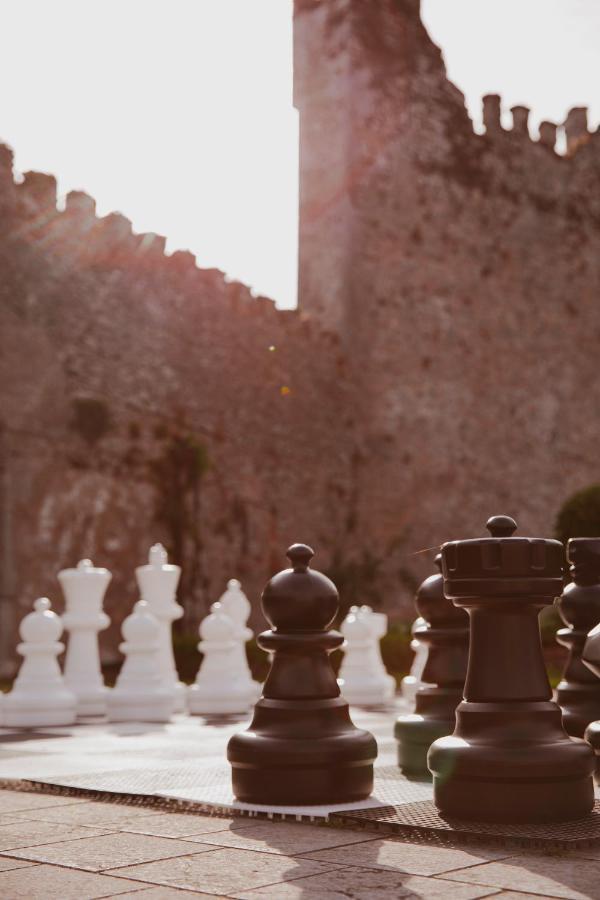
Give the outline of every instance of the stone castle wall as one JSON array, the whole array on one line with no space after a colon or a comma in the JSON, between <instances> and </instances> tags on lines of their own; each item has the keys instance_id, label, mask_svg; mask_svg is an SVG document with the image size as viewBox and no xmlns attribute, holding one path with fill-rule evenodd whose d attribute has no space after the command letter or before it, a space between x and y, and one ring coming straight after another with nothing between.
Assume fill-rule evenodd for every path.
<instances>
[{"instance_id":1,"label":"stone castle wall","mask_svg":"<svg viewBox=\"0 0 600 900\"><path fill-rule=\"evenodd\" d=\"M46 593L61 606L55 572L86 556L114 571L106 603L116 625L103 640L106 650L117 645L118 625L136 596L133 568L145 561L150 543L161 539L185 568L180 600L186 605L188 629L193 630L232 576L240 577L255 602L264 583L283 562L285 548L297 539L316 544L321 565L328 565L343 539L353 446L345 416L347 387L338 339L295 311L277 311L270 300L252 297L244 285L226 282L221 272L198 269L189 253L164 254L164 240L154 235L134 235L123 216L95 217L93 200L81 193L69 194L64 211L57 211L54 178L29 172L21 185L13 182L10 153L3 148L0 181L0 271L0 352L3 563L2 572L5 658L15 644L14 625L36 596Z\"/></svg>"},{"instance_id":2,"label":"stone castle wall","mask_svg":"<svg viewBox=\"0 0 600 900\"><path fill-rule=\"evenodd\" d=\"M256 607L260 589L293 540L307 541L318 549L316 563L335 577L345 601L383 603L391 613L409 618L413 582L430 571L432 553L417 553L447 539L479 535L489 514L514 514L524 532L550 534L557 508L569 493L598 479L599 416L596 410L594 374L600 325L597 300L600 283L600 136L587 134L584 111L574 110L567 121L568 154L555 154L555 126L544 124L539 142L528 137L525 110L516 109L512 131L500 128L498 97L485 99L486 134L475 135L460 93L447 79L441 55L420 23L418 0L295 0L295 103L300 113L301 170L299 311L281 311L215 270L199 270L189 253L164 254L164 238L132 233L130 223L118 214L97 218L91 197L74 191L59 212L54 179L34 172L15 185L8 148L0 152L0 594L0 662L10 669L16 622L40 593L59 601L55 572L87 555L114 571L107 604L116 626L102 639L105 652L114 652L118 625L136 596L132 569L143 561L150 543L161 539L185 566L181 594L191 631L231 576L241 577L255 606L254 626L263 624Z\"/></svg>"},{"instance_id":3,"label":"stone castle wall","mask_svg":"<svg viewBox=\"0 0 600 900\"><path fill-rule=\"evenodd\" d=\"M491 95L484 100L485 135L475 134L460 92L447 80L442 57L421 23L417 0L383 0L375 5L352 0L296 0L295 101L300 113L301 175L300 296L303 309L338 331L358 385L355 419L360 423L359 451L372 460L358 524L370 546L383 546L405 529L409 549L426 548L451 538L477 536L491 513L515 515L523 533L551 534L557 509L569 493L599 480L600 413L596 402L596 349L600 332L600 135L587 132L584 109L572 110L565 125L568 149L565 157L555 153L556 126L544 122L539 142L529 138L526 108L513 109L513 129L500 127L500 99Z\"/></svg>"}]
</instances>

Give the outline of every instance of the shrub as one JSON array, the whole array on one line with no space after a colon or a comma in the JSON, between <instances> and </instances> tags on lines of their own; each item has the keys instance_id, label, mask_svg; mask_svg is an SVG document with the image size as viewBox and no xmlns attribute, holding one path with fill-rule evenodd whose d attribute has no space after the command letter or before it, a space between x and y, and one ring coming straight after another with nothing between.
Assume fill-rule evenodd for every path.
<instances>
[{"instance_id":1,"label":"shrub","mask_svg":"<svg viewBox=\"0 0 600 900\"><path fill-rule=\"evenodd\" d=\"M600 484L595 484L580 491L571 496L562 506L556 519L555 530L556 537L564 543L571 537L600 537Z\"/></svg>"}]
</instances>

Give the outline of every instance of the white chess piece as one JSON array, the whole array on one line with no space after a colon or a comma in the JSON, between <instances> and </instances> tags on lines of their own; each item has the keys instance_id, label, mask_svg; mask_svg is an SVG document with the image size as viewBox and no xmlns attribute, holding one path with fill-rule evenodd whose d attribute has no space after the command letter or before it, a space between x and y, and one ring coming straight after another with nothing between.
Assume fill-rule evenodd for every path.
<instances>
[{"instance_id":1,"label":"white chess piece","mask_svg":"<svg viewBox=\"0 0 600 900\"><path fill-rule=\"evenodd\" d=\"M188 688L188 706L191 714L220 714L245 713L255 700L255 688L248 684L244 672L239 670L239 648L236 623L224 612L220 603L214 603L211 608L211 613L201 621L199 631L201 639L197 647L203 654L203 659L194 684Z\"/></svg>"},{"instance_id":2,"label":"white chess piece","mask_svg":"<svg viewBox=\"0 0 600 900\"><path fill-rule=\"evenodd\" d=\"M106 715L108 690L104 684L101 672L98 639L98 632L108 627L111 619L102 611L103 599L112 575L106 568L96 568L90 560L84 559L79 562L76 568L69 568L59 572L58 577L65 597L66 611L62 618L65 629L70 632L65 661L65 681L77 698L77 715L82 717Z\"/></svg>"},{"instance_id":3,"label":"white chess piece","mask_svg":"<svg viewBox=\"0 0 600 900\"><path fill-rule=\"evenodd\" d=\"M22 620L19 630L22 641L16 649L24 658L13 688L4 700L3 721L4 726L33 727L69 725L75 722L76 699L74 693L67 688L56 658L64 650L64 645L59 641L63 628L60 618L51 609L50 601L46 598L39 598L34 603L34 612L30 613Z\"/></svg>"},{"instance_id":4,"label":"white chess piece","mask_svg":"<svg viewBox=\"0 0 600 900\"><path fill-rule=\"evenodd\" d=\"M386 695L386 699L390 699L395 695L396 689L396 681L394 677L387 672L382 656L381 649L381 640L386 635L388 628L388 616L384 613L376 612L369 606L364 605L360 607L360 614L365 616L370 623L373 637L372 652L372 664L373 672L376 673L382 685L387 684Z\"/></svg>"},{"instance_id":5,"label":"white chess piece","mask_svg":"<svg viewBox=\"0 0 600 900\"><path fill-rule=\"evenodd\" d=\"M251 611L251 605L241 587L241 583L236 579L230 579L227 584L227 589L219 599L223 612L233 620L236 626L236 655L235 670L238 675L239 685L246 683L249 693L253 693L253 699L258 699L262 692L262 685L253 680L247 658L246 649L246 643L253 638L253 632L246 624Z\"/></svg>"},{"instance_id":6,"label":"white chess piece","mask_svg":"<svg viewBox=\"0 0 600 900\"><path fill-rule=\"evenodd\" d=\"M133 611L124 621L122 627L123 642L119 648L125 658L116 683L108 698L108 713L110 721L133 721L168 722L174 710L175 702L175 693L172 685L165 684L158 664L160 653L160 623L150 611L148 602L141 600L134 605Z\"/></svg>"},{"instance_id":7,"label":"white chess piece","mask_svg":"<svg viewBox=\"0 0 600 900\"><path fill-rule=\"evenodd\" d=\"M387 616L375 613L368 607L351 607L340 629L345 638L343 659L339 674L338 682L342 694L349 703L364 706L377 705L387 702L393 697L395 690L395 679L386 672L381 656L379 642L387 627Z\"/></svg>"},{"instance_id":8,"label":"white chess piece","mask_svg":"<svg viewBox=\"0 0 600 900\"><path fill-rule=\"evenodd\" d=\"M410 704L414 705L416 693L422 683L422 677L428 654L428 645L421 641L418 641L412 638L410 646L415 655L412 662L409 674L402 679L401 684L402 697ZM426 624L424 618L418 617L413 624L411 630L414 635L416 628Z\"/></svg>"},{"instance_id":9,"label":"white chess piece","mask_svg":"<svg viewBox=\"0 0 600 900\"><path fill-rule=\"evenodd\" d=\"M147 602L150 610L158 621L160 627L159 638L160 643L159 664L164 683L172 687L175 697L175 712L186 712L186 686L179 681L173 653L172 630L172 623L183 615L183 610L175 598L176 591L181 573L181 567L168 563L167 553L162 544L158 543L150 547L148 564L136 568L136 576L142 599Z\"/></svg>"}]
</instances>

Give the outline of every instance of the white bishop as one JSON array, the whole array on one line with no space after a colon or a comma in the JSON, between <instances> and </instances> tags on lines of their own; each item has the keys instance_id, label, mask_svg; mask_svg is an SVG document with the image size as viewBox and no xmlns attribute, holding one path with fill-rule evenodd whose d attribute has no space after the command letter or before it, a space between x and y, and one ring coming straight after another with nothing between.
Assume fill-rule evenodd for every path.
<instances>
[{"instance_id":1,"label":"white bishop","mask_svg":"<svg viewBox=\"0 0 600 900\"><path fill-rule=\"evenodd\" d=\"M220 603L214 603L211 608L211 612L200 624L199 632L201 639L197 647L204 656L194 684L188 688L188 704L190 713L220 715L246 712L254 701L256 696L255 688L249 684L244 672L239 666L239 646L237 624L224 612Z\"/></svg>"},{"instance_id":2,"label":"white bishop","mask_svg":"<svg viewBox=\"0 0 600 900\"><path fill-rule=\"evenodd\" d=\"M349 703L364 706L378 705L389 701L395 694L395 679L387 673L381 656L380 641L387 629L387 615L380 613L374 613L371 608L366 606L359 607L353 606L343 622L340 629L345 638L343 659L339 674L338 682L342 694Z\"/></svg>"},{"instance_id":3,"label":"white bishop","mask_svg":"<svg viewBox=\"0 0 600 900\"><path fill-rule=\"evenodd\" d=\"M160 638L160 625L150 610L147 601L139 600L134 606L133 611L124 621L122 627L123 642L118 649L126 656L114 688L110 693L108 704L109 720L114 721L135 721L168 722L174 710L175 700L173 687L165 684L158 665Z\"/></svg>"},{"instance_id":4,"label":"white bishop","mask_svg":"<svg viewBox=\"0 0 600 900\"><path fill-rule=\"evenodd\" d=\"M231 618L236 626L235 640L236 638L235 669L239 685L245 684L255 700L262 694L262 685L253 680L248 663L246 651L246 643L253 638L253 632L246 624L251 611L251 605L241 587L241 583L236 579L229 579L226 590L219 599L223 612Z\"/></svg>"},{"instance_id":5,"label":"white bishop","mask_svg":"<svg viewBox=\"0 0 600 900\"><path fill-rule=\"evenodd\" d=\"M172 623L183 615L183 610L175 598L177 588L181 573L181 567L168 563L167 552L162 544L158 543L150 547L148 564L136 568L136 577L142 599L146 601L151 612L157 619L159 626L159 668L164 682L173 691L175 699L175 712L184 712L186 707L186 689L184 684L179 681L174 659L172 639Z\"/></svg>"},{"instance_id":6,"label":"white bishop","mask_svg":"<svg viewBox=\"0 0 600 900\"><path fill-rule=\"evenodd\" d=\"M34 604L34 610L22 620L19 631L22 641L16 648L24 659L12 690L5 699L3 710L3 724L7 726L32 727L68 725L75 722L76 697L66 686L56 658L64 650L64 645L59 641L63 628L60 618L51 609L50 601L46 598L38 598Z\"/></svg>"},{"instance_id":7,"label":"white bishop","mask_svg":"<svg viewBox=\"0 0 600 900\"><path fill-rule=\"evenodd\" d=\"M101 672L98 639L98 632L109 626L111 620L103 611L103 599L112 575L107 569L95 567L89 558L79 562L76 568L69 568L57 573L65 598L66 610L62 618L65 629L70 632L65 661L65 681L77 698L77 716L106 716L108 690L104 684Z\"/></svg>"}]
</instances>

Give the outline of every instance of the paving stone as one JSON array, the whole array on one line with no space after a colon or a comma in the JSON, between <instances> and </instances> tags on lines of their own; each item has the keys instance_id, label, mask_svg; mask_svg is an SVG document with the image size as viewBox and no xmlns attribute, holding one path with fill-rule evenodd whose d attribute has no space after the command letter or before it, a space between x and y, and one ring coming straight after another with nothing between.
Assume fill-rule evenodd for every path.
<instances>
[{"instance_id":1,"label":"paving stone","mask_svg":"<svg viewBox=\"0 0 600 900\"><path fill-rule=\"evenodd\" d=\"M284 857L280 855L230 849L213 849L208 852L114 870L112 874L155 884L161 884L191 890L228 894L304 876L320 873L337 868L336 864L327 864L305 859Z\"/></svg>"},{"instance_id":2,"label":"paving stone","mask_svg":"<svg viewBox=\"0 0 600 900\"><path fill-rule=\"evenodd\" d=\"M191 895L189 891L161 886L151 887L146 887L140 882L138 888L135 892L128 892L124 894L119 894L119 900L186 900L190 900ZM203 892L199 895L196 891L197 896L202 900L230 900L224 895L208 894Z\"/></svg>"},{"instance_id":3,"label":"paving stone","mask_svg":"<svg viewBox=\"0 0 600 900\"><path fill-rule=\"evenodd\" d=\"M236 825L226 831L188 838L195 841L240 849L291 855L326 848L331 848L368 841L369 837L367 833L335 828L283 823L263 824L240 828L238 832ZM373 833L372 840L376 839L380 836Z\"/></svg>"},{"instance_id":4,"label":"paving stone","mask_svg":"<svg viewBox=\"0 0 600 900\"><path fill-rule=\"evenodd\" d=\"M0 857L0 872L7 871L13 869L18 869L36 865L35 863L29 862L22 860L10 858Z\"/></svg>"},{"instance_id":5,"label":"paving stone","mask_svg":"<svg viewBox=\"0 0 600 900\"><path fill-rule=\"evenodd\" d=\"M93 874L47 865L33 865L27 868L8 872L0 872L0 897L12 900L85 900L115 896L122 896L136 886L132 883L109 876Z\"/></svg>"},{"instance_id":6,"label":"paving stone","mask_svg":"<svg viewBox=\"0 0 600 900\"><path fill-rule=\"evenodd\" d=\"M600 863L583 859L572 854L558 853L556 854L522 854L510 857L500 862L491 862L447 874L443 877L449 880L487 885L550 897L565 898L571 900L597 900L600 895Z\"/></svg>"},{"instance_id":7,"label":"paving stone","mask_svg":"<svg viewBox=\"0 0 600 900\"><path fill-rule=\"evenodd\" d=\"M57 842L96 835L102 835L108 833L107 829L100 829L93 830L84 827L68 825L59 825L52 823L32 821L19 821L15 823L0 826L0 852L9 851Z\"/></svg>"},{"instance_id":8,"label":"paving stone","mask_svg":"<svg viewBox=\"0 0 600 900\"><path fill-rule=\"evenodd\" d=\"M30 792L6 790L2 789L0 792L0 814L16 812L23 810L40 810L45 808L66 806L80 804L85 802L83 798L69 797L62 797L58 795L43 794Z\"/></svg>"},{"instance_id":9,"label":"paving stone","mask_svg":"<svg viewBox=\"0 0 600 900\"><path fill-rule=\"evenodd\" d=\"M95 872L152 860L162 860L184 854L211 851L210 847L167 838L121 832L95 837L88 837L89 831L82 829L86 836L77 840L70 840L13 851L12 855L22 858L82 869Z\"/></svg>"},{"instance_id":10,"label":"paving stone","mask_svg":"<svg viewBox=\"0 0 600 900\"><path fill-rule=\"evenodd\" d=\"M154 812L147 807L105 802L87 801L77 806L42 809L31 817L43 821L70 825L101 826L109 826L116 825L122 827L127 823L134 823L141 819L148 819L161 816L165 813ZM20 819L27 819L30 814L26 811L16 814Z\"/></svg>"},{"instance_id":11,"label":"paving stone","mask_svg":"<svg viewBox=\"0 0 600 900\"><path fill-rule=\"evenodd\" d=\"M471 885L459 886L439 878L428 878L401 873L357 868L353 867L323 874L293 880L235 894L239 900L256 900L261 897L272 898L276 900L300 900L305 897L322 898L326 900L378 900L407 897L412 898L439 898L439 900L468 900L498 894L494 888ZM474 892L461 893L462 887Z\"/></svg>"},{"instance_id":12,"label":"paving stone","mask_svg":"<svg viewBox=\"0 0 600 900\"><path fill-rule=\"evenodd\" d=\"M500 849L481 849L463 850L424 844L414 844L392 839L380 839L334 849L314 851L303 856L305 858L375 869L391 870L425 876L438 874L470 865L475 865L488 860L494 860L511 855L508 851Z\"/></svg>"},{"instance_id":13,"label":"paving stone","mask_svg":"<svg viewBox=\"0 0 600 900\"><path fill-rule=\"evenodd\" d=\"M233 827L236 831L243 828L256 827L255 821L251 819L237 819L213 816L170 813L166 813L149 817L141 817L133 822L121 824L120 829L130 832L169 837L186 837L190 835L199 835L216 832L226 831Z\"/></svg>"}]
</instances>

